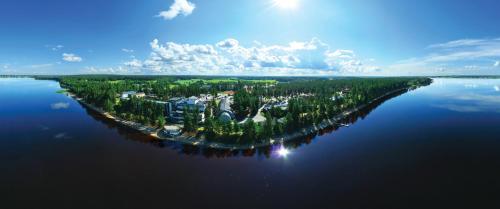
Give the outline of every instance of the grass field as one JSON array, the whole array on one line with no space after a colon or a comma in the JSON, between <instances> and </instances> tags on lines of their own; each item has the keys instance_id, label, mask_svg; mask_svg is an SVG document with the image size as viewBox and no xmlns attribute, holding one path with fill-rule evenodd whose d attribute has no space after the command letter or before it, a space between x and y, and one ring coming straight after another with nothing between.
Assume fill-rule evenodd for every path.
<instances>
[{"instance_id":1,"label":"grass field","mask_svg":"<svg viewBox=\"0 0 500 209\"><path fill-rule=\"evenodd\" d=\"M186 80L177 80L176 83L182 85L189 85L198 82L202 82L205 84L237 84L239 80L240 81L244 83L266 84L273 85L271 84L276 84L279 82L275 80L251 80L231 79L188 79Z\"/></svg>"}]
</instances>

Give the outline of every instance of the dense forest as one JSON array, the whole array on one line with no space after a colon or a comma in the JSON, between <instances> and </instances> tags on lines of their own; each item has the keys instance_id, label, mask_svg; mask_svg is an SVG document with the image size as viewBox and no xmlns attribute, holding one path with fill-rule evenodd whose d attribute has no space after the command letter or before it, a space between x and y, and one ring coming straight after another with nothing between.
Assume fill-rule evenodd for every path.
<instances>
[{"instance_id":1,"label":"dense forest","mask_svg":"<svg viewBox=\"0 0 500 209\"><path fill-rule=\"evenodd\" d=\"M135 121L152 126L160 127L166 124L165 105L154 101L165 101L173 97L184 97L197 96L204 94L216 95L221 92L230 90L235 92L231 107L237 119L231 121L222 121L218 119L219 101L208 101L206 110L203 114L205 119L201 122L199 112L187 109L184 112L184 131L213 141L248 144L267 141L274 137L295 131L306 126L319 123L325 119L331 118L342 112L367 103L378 97L393 91L414 88L432 83L432 79L417 77L379 78L267 78L211 78L179 77L160 77L82 76L57 77L62 86L85 101L127 120ZM132 98L125 100L120 99L120 93L127 91L143 92L148 96L144 98ZM252 120L258 113L266 119L258 124ZM273 106L280 102L287 102L286 108ZM265 105L271 106L259 113L259 109Z\"/></svg>"}]
</instances>

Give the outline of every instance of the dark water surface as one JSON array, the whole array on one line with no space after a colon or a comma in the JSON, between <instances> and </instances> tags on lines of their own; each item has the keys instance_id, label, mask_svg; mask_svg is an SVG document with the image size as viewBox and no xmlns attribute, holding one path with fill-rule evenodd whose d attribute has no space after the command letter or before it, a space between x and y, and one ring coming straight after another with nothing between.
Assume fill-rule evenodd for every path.
<instances>
[{"instance_id":1,"label":"dark water surface","mask_svg":"<svg viewBox=\"0 0 500 209\"><path fill-rule=\"evenodd\" d=\"M474 79L438 79L430 86L421 88L385 102L352 125L302 142L285 157L274 153L259 152L242 154L205 151L155 142L134 132L120 127L87 110L74 100L56 92L60 88L58 82L27 79L0 79L0 208L385 208L500 208L500 80Z\"/></svg>"}]
</instances>

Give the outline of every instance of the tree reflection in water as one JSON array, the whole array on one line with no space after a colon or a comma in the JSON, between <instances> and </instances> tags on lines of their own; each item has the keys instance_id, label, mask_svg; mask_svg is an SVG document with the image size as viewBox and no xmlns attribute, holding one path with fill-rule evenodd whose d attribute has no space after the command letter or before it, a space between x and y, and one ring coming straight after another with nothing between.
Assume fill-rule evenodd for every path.
<instances>
[{"instance_id":1,"label":"tree reflection in water","mask_svg":"<svg viewBox=\"0 0 500 209\"><path fill-rule=\"evenodd\" d=\"M363 119L379 106L391 99L406 93L408 91L401 91L387 96L368 105L356 112L342 119L336 124L320 130L316 133L311 134L285 142L283 145L277 145L244 150L229 150L209 148L183 144L169 141L162 141L144 134L136 130L129 128L103 116L96 112L82 105L81 105L91 117L105 125L109 129L117 130L118 132L124 139L139 142L161 148L167 148L180 151L178 153L191 156L203 156L207 158L219 158L264 156L266 159L272 157L273 150L276 150L283 147L289 150L297 149L302 146L310 144L317 136L322 136L327 134L331 134L336 131L341 127L339 124L355 124L359 119Z\"/></svg>"}]
</instances>

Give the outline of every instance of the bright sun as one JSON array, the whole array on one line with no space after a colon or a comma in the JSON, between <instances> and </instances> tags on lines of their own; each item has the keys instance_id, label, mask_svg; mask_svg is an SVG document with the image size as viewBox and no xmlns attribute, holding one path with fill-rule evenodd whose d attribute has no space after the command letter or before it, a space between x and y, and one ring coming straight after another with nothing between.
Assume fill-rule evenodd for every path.
<instances>
[{"instance_id":1,"label":"bright sun","mask_svg":"<svg viewBox=\"0 0 500 209\"><path fill-rule=\"evenodd\" d=\"M299 4L299 0L273 0L273 5L282 9L287 9L292 10L297 8Z\"/></svg>"}]
</instances>

